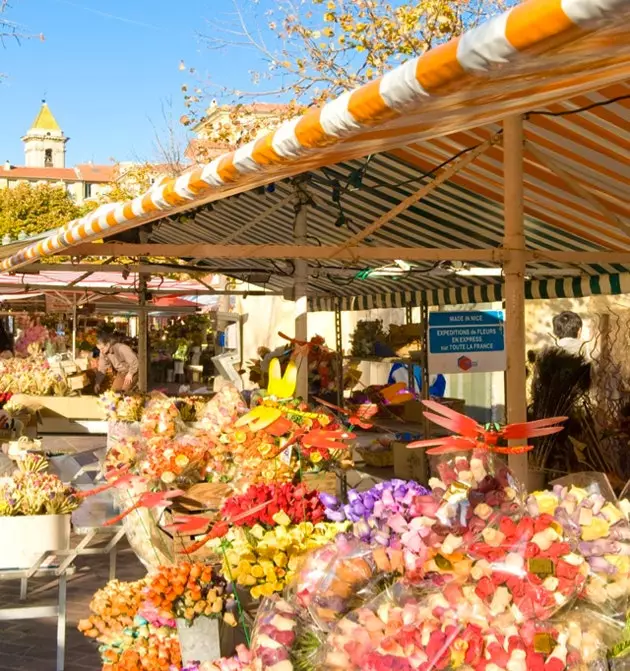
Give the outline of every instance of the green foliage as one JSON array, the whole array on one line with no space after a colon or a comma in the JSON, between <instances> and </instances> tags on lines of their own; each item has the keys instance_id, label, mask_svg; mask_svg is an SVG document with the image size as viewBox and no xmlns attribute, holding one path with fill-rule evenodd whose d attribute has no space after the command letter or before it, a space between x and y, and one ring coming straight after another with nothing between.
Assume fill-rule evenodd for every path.
<instances>
[{"instance_id":1,"label":"green foliage","mask_svg":"<svg viewBox=\"0 0 630 671\"><path fill-rule=\"evenodd\" d=\"M29 236L59 227L82 215L84 211L82 207L76 205L63 187L40 184L32 185L28 183L22 183L13 188L0 189L0 237L9 233L15 240L20 232L25 232Z\"/></svg>"}]
</instances>

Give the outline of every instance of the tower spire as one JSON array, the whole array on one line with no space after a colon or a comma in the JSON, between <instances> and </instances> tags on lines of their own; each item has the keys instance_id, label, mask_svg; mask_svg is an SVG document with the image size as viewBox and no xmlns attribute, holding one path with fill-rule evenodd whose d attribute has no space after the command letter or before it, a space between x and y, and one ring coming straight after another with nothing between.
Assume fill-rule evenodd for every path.
<instances>
[{"instance_id":1,"label":"tower spire","mask_svg":"<svg viewBox=\"0 0 630 671\"><path fill-rule=\"evenodd\" d=\"M68 140L48 106L44 98L38 113L30 128L22 139L25 153L25 163L27 167L50 168L65 168L65 146Z\"/></svg>"}]
</instances>

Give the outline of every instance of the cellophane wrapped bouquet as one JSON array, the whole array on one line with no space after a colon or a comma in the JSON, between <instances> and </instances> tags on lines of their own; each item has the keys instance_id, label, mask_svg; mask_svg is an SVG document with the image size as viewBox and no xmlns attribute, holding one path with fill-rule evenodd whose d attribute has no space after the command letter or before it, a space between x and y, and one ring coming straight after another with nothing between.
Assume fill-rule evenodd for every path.
<instances>
[{"instance_id":1,"label":"cellophane wrapped bouquet","mask_svg":"<svg viewBox=\"0 0 630 671\"><path fill-rule=\"evenodd\" d=\"M255 625L252 653L257 667L284 670L431 671L438 669L469 671L603 671L630 652L630 629L625 624L625 610L630 589L626 530L630 503L603 495L603 488L563 483L546 492L526 494L503 460L511 453L510 440L531 438L558 430L559 419L511 427L482 427L449 411L445 416L460 435L421 444L438 452L430 491L417 484L391 481L364 492L350 492L347 503L322 495L328 519L349 524L348 531L307 556L291 584L270 602L263 602L263 614ZM432 405L433 416L442 409Z\"/></svg>"}]
</instances>

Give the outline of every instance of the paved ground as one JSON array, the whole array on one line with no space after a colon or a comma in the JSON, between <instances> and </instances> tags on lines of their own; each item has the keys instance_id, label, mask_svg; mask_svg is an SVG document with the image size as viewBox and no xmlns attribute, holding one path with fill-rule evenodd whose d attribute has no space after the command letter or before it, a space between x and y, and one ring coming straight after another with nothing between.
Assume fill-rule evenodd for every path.
<instances>
[{"instance_id":1,"label":"paved ground","mask_svg":"<svg viewBox=\"0 0 630 671\"><path fill-rule=\"evenodd\" d=\"M85 638L76 628L79 620L89 615L88 605L95 591L107 583L108 577L108 557L98 555L80 558L77 562L77 573L70 578L68 585L68 611L66 671L100 671L101 667L96 643ZM0 622L0 671L55 671L56 647L56 619ZM121 547L118 559L117 577L122 580L135 580L146 574L129 547ZM0 605L19 606L19 581L0 582ZM56 599L56 588L52 588L28 598L25 605L52 605ZM31 580L29 584L29 592L48 582Z\"/></svg>"},{"instance_id":2,"label":"paved ground","mask_svg":"<svg viewBox=\"0 0 630 671\"><path fill-rule=\"evenodd\" d=\"M110 557L97 555L79 558L76 563L77 573L68 580L68 611L66 671L100 671L101 667L96 643L84 637L76 628L79 620L89 615L89 603L95 591L107 583ZM56 671L56 619L0 622L0 671ZM106 446L106 436L44 436L44 447L48 450L59 450L75 452L77 464L82 465L93 460L89 452ZM118 548L117 577L122 580L136 580L146 573L133 553L124 542ZM19 607L19 581L0 581L0 606ZM25 605L48 605L56 602L57 590L53 587L26 599ZM29 591L37 592L38 587L45 585L50 580L31 580L29 584Z\"/></svg>"}]
</instances>

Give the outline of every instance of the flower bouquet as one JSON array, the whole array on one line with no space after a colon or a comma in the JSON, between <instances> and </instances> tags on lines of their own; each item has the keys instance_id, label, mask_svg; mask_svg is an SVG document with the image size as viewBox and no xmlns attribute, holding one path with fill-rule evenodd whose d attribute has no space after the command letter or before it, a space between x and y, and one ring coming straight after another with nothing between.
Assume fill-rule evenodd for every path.
<instances>
[{"instance_id":1,"label":"flower bouquet","mask_svg":"<svg viewBox=\"0 0 630 671\"><path fill-rule=\"evenodd\" d=\"M69 485L64 484L57 476L47 473L48 461L43 457L35 455L28 455L24 458L17 461L17 472L10 478L5 478L0 484L0 516L32 516L55 515L68 515L79 507L80 501L76 489Z\"/></svg>"},{"instance_id":2,"label":"flower bouquet","mask_svg":"<svg viewBox=\"0 0 630 671\"><path fill-rule=\"evenodd\" d=\"M212 435L217 436L234 423L238 417L247 411L247 407L240 394L234 385L229 384L222 387L212 399L206 404L201 413L197 415L197 420L203 429Z\"/></svg>"},{"instance_id":3,"label":"flower bouquet","mask_svg":"<svg viewBox=\"0 0 630 671\"><path fill-rule=\"evenodd\" d=\"M205 437L191 433L181 433L174 438L168 435L158 435L146 440L144 453L138 464L139 474L148 480L162 485L187 486L204 480L211 446Z\"/></svg>"},{"instance_id":4,"label":"flower bouquet","mask_svg":"<svg viewBox=\"0 0 630 671\"><path fill-rule=\"evenodd\" d=\"M105 412L106 418L109 422L127 422L131 423L140 422L144 411L145 396L140 394L126 395L111 391L108 391L100 396L99 401Z\"/></svg>"},{"instance_id":5,"label":"flower bouquet","mask_svg":"<svg viewBox=\"0 0 630 671\"><path fill-rule=\"evenodd\" d=\"M385 584L404 571L402 552L389 550L380 546L371 547L350 536L340 534L329 544L307 555L291 589L295 594L295 602L309 612L310 616L320 630L327 630L339 619L349 612L372 598L382 590Z\"/></svg>"},{"instance_id":6,"label":"flower bouquet","mask_svg":"<svg viewBox=\"0 0 630 671\"><path fill-rule=\"evenodd\" d=\"M294 671L294 666L291 660L291 653L297 639L299 625L297 611L292 605L277 595L264 599L260 606L254 626L251 644L251 649L254 671Z\"/></svg>"},{"instance_id":7,"label":"flower bouquet","mask_svg":"<svg viewBox=\"0 0 630 671\"><path fill-rule=\"evenodd\" d=\"M382 671L386 669L409 671L429 671L435 669L465 669L469 671L557 671L592 668L588 665L605 660L605 645L593 646L591 638L568 628L562 623L540 622L528 620L517 625L508 625L492 615L468 593L453 583L444 591L431 593L415 598L407 592L400 598L391 598L389 594L377 598L375 603L342 620L328 641L323 668L331 670Z\"/></svg>"},{"instance_id":8,"label":"flower bouquet","mask_svg":"<svg viewBox=\"0 0 630 671\"><path fill-rule=\"evenodd\" d=\"M282 591L287 583L291 581L301 563L304 554L311 550L326 544L340 532L344 530L346 525L341 524L302 522L294 525L286 512L280 511L273 516L274 526L266 530L260 523L251 527L231 527L223 539L212 541L221 551L223 559L222 570L227 579L249 589L252 597L256 599Z\"/></svg>"},{"instance_id":9,"label":"flower bouquet","mask_svg":"<svg viewBox=\"0 0 630 671\"><path fill-rule=\"evenodd\" d=\"M181 655L178 635L176 629L152 625L141 617L137 615L132 626L127 628L111 643L102 644L99 650L103 663L102 671L169 671L173 666L178 670L181 665Z\"/></svg>"},{"instance_id":10,"label":"flower bouquet","mask_svg":"<svg viewBox=\"0 0 630 671\"><path fill-rule=\"evenodd\" d=\"M183 562L173 566L160 566L155 574L150 577L146 593L147 601L154 606L161 618L184 620L190 625L198 617L203 616L222 620L230 626L236 626L236 603L233 596L228 593L228 586L225 580L217 574L210 565Z\"/></svg>"},{"instance_id":11,"label":"flower bouquet","mask_svg":"<svg viewBox=\"0 0 630 671\"><path fill-rule=\"evenodd\" d=\"M185 428L181 419L181 416L177 407L173 400L160 393L153 393L147 403L141 416L141 435L146 438L160 437L173 438Z\"/></svg>"},{"instance_id":12,"label":"flower bouquet","mask_svg":"<svg viewBox=\"0 0 630 671\"><path fill-rule=\"evenodd\" d=\"M251 656L250 652L244 645L238 645L235 654L231 657L225 657L209 662L196 663L192 664L187 664L180 669L171 668L169 671L253 671Z\"/></svg>"},{"instance_id":13,"label":"flower bouquet","mask_svg":"<svg viewBox=\"0 0 630 671\"><path fill-rule=\"evenodd\" d=\"M147 580L143 579L135 582L124 582L114 579L107 583L105 587L97 591L90 602L91 615L87 619L79 620L78 629L86 636L102 643L113 643L126 628L133 626L134 620L145 599L144 591L147 585Z\"/></svg>"},{"instance_id":14,"label":"flower bouquet","mask_svg":"<svg viewBox=\"0 0 630 671\"><path fill-rule=\"evenodd\" d=\"M291 524L297 524L307 521L316 524L325 520L325 512L324 505L320 502L318 491L307 491L303 484L295 485L291 483L270 485L264 484L250 486L244 494L231 497L224 504L221 512L222 518L233 519L238 519L237 526L250 527L260 525L268 529L273 528L277 523L277 515L282 512L287 516Z\"/></svg>"},{"instance_id":15,"label":"flower bouquet","mask_svg":"<svg viewBox=\"0 0 630 671\"><path fill-rule=\"evenodd\" d=\"M11 392L17 394L27 394L37 396L67 396L71 391L64 375L60 372L54 371L50 368L46 359L40 352L30 349L27 358L0 359L0 393Z\"/></svg>"},{"instance_id":16,"label":"flower bouquet","mask_svg":"<svg viewBox=\"0 0 630 671\"><path fill-rule=\"evenodd\" d=\"M630 525L616 501L607 500L602 494L580 487L555 485L552 491L534 492L527 500L528 511L532 514L551 514L562 526L566 534L577 539L579 552L586 558L589 568L588 580L582 598L609 611L625 613L630 590Z\"/></svg>"},{"instance_id":17,"label":"flower bouquet","mask_svg":"<svg viewBox=\"0 0 630 671\"><path fill-rule=\"evenodd\" d=\"M422 577L427 556L427 546L435 519L427 516L427 511L422 515L417 514L418 500L429 495L429 491L418 483L394 479L379 483L369 490L362 492L351 490L348 494L348 503L344 505L335 497L322 494L321 498L326 507L327 519L340 522L348 519L352 524L349 532L366 544L386 547L392 556L395 551L401 555L404 566L405 573L410 580Z\"/></svg>"},{"instance_id":18,"label":"flower bouquet","mask_svg":"<svg viewBox=\"0 0 630 671\"><path fill-rule=\"evenodd\" d=\"M12 477L4 478L0 481L0 535L12 541L4 544L0 552L0 568L29 568L44 555L50 552L68 550L70 541L70 514L80 506L80 500L77 491L72 487L63 483L57 476L47 473L48 462L43 456L28 454L17 461L18 469Z\"/></svg>"},{"instance_id":19,"label":"flower bouquet","mask_svg":"<svg viewBox=\"0 0 630 671\"><path fill-rule=\"evenodd\" d=\"M34 351L39 351L49 338L49 331L47 327L41 324L38 320L29 319L21 325L22 333L15 343L15 351L17 355L25 357Z\"/></svg>"}]
</instances>

